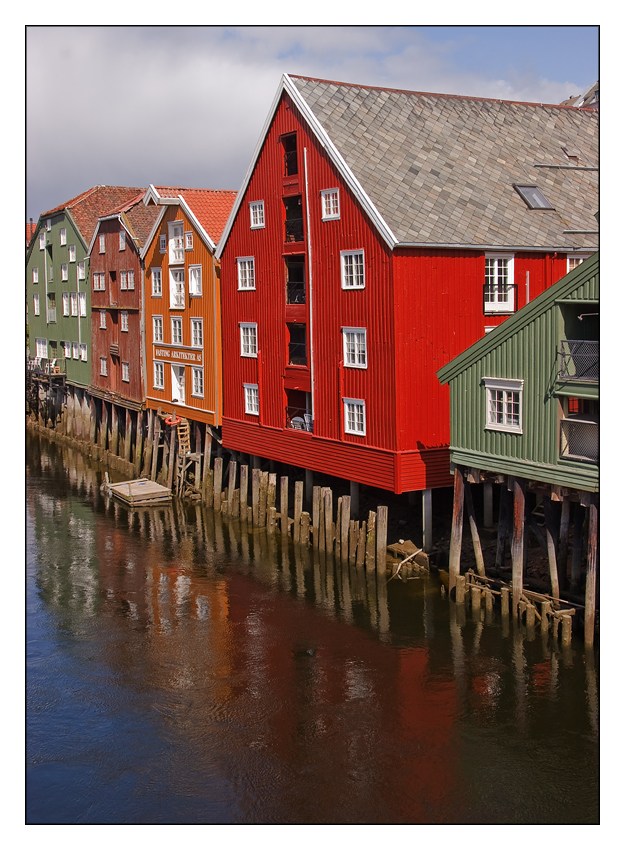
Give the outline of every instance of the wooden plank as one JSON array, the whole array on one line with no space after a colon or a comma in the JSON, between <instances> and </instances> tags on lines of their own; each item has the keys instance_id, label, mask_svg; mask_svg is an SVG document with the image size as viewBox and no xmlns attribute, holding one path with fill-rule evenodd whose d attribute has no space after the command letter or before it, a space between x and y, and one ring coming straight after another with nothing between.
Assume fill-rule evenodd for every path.
<instances>
[{"instance_id":1,"label":"wooden plank","mask_svg":"<svg viewBox=\"0 0 625 850\"><path fill-rule=\"evenodd\" d=\"M331 489L327 487L323 490L324 506L325 540L325 548L326 554L331 554L332 552L334 538L332 525L333 509L332 503L333 501L333 497Z\"/></svg>"},{"instance_id":2,"label":"wooden plank","mask_svg":"<svg viewBox=\"0 0 625 850\"><path fill-rule=\"evenodd\" d=\"M280 494L281 534L284 536L288 535L288 477L282 475L280 485Z\"/></svg>"},{"instance_id":3,"label":"wooden plank","mask_svg":"<svg viewBox=\"0 0 625 850\"><path fill-rule=\"evenodd\" d=\"M463 522L464 492L464 479L461 466L454 466L454 491L451 535L450 542L449 565L449 591L451 592L455 586L457 578L460 573L460 568Z\"/></svg>"},{"instance_id":4,"label":"wooden plank","mask_svg":"<svg viewBox=\"0 0 625 850\"><path fill-rule=\"evenodd\" d=\"M319 529L320 507L320 494L321 488L317 485L313 486L312 503L312 523L313 545L313 550L318 550L319 546Z\"/></svg>"},{"instance_id":5,"label":"wooden plank","mask_svg":"<svg viewBox=\"0 0 625 850\"><path fill-rule=\"evenodd\" d=\"M586 576L585 601L584 636L585 646L592 646L594 641L595 622L597 558L598 512L596 496L592 496L588 510L588 542Z\"/></svg>"},{"instance_id":6,"label":"wooden plank","mask_svg":"<svg viewBox=\"0 0 625 850\"><path fill-rule=\"evenodd\" d=\"M349 529L351 518L351 497L347 495L343 497L341 517L340 537L341 541L341 561L343 564L347 564L349 560Z\"/></svg>"},{"instance_id":7,"label":"wooden plank","mask_svg":"<svg viewBox=\"0 0 625 850\"><path fill-rule=\"evenodd\" d=\"M386 573L387 547L388 510L387 506L378 506L376 521L376 563L378 575L384 576Z\"/></svg>"},{"instance_id":8,"label":"wooden plank","mask_svg":"<svg viewBox=\"0 0 625 850\"><path fill-rule=\"evenodd\" d=\"M294 503L294 518L293 535L296 542L300 541L301 516L303 507L303 498L304 482L300 480L295 482Z\"/></svg>"},{"instance_id":9,"label":"wooden plank","mask_svg":"<svg viewBox=\"0 0 625 850\"><path fill-rule=\"evenodd\" d=\"M247 522L248 508L248 501L249 481L248 472L249 468L248 465L241 465L240 470L240 518L243 521Z\"/></svg>"},{"instance_id":10,"label":"wooden plank","mask_svg":"<svg viewBox=\"0 0 625 850\"><path fill-rule=\"evenodd\" d=\"M300 540L300 544L306 547L310 546L310 515L307 511L303 511L300 516L300 520L301 524L299 540Z\"/></svg>"},{"instance_id":11,"label":"wooden plank","mask_svg":"<svg viewBox=\"0 0 625 850\"><path fill-rule=\"evenodd\" d=\"M363 568L365 563L366 537L367 524L364 520L360 525L358 536L356 563L357 568Z\"/></svg>"},{"instance_id":12,"label":"wooden plank","mask_svg":"<svg viewBox=\"0 0 625 850\"><path fill-rule=\"evenodd\" d=\"M260 470L257 466L252 469L252 523L254 527L258 527L259 523L260 484Z\"/></svg>"},{"instance_id":13,"label":"wooden plank","mask_svg":"<svg viewBox=\"0 0 625 850\"><path fill-rule=\"evenodd\" d=\"M375 543L376 521L376 513L370 510L369 513L367 525L366 544L366 554L365 558L367 572L375 572L375 558L376 548Z\"/></svg>"},{"instance_id":14,"label":"wooden plank","mask_svg":"<svg viewBox=\"0 0 625 850\"><path fill-rule=\"evenodd\" d=\"M233 502L237 473L237 461L231 460L229 464L228 487L228 495L227 499L228 513L229 518L233 516Z\"/></svg>"}]
</instances>

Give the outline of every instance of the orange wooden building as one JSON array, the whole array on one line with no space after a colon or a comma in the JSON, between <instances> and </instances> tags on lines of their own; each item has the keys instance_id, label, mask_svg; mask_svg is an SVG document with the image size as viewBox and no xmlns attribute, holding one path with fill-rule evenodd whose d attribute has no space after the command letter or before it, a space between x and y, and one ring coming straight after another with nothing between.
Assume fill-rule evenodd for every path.
<instances>
[{"instance_id":1,"label":"orange wooden building","mask_svg":"<svg viewBox=\"0 0 625 850\"><path fill-rule=\"evenodd\" d=\"M162 208L143 250L145 285L146 404L149 409L171 412L196 423L220 427L222 415L222 375L219 265L213 255L236 197L236 191L193 189L150 185L144 197L144 205L156 204Z\"/></svg>"}]
</instances>

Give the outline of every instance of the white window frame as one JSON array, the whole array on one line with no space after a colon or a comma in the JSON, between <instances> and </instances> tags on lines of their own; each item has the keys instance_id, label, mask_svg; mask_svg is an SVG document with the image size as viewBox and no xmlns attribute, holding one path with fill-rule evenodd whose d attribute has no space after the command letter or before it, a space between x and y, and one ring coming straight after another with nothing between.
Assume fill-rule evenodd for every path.
<instances>
[{"instance_id":1,"label":"white window frame","mask_svg":"<svg viewBox=\"0 0 625 850\"><path fill-rule=\"evenodd\" d=\"M265 227L264 200L249 202L250 216L250 225L251 229L260 229Z\"/></svg>"},{"instance_id":2,"label":"white window frame","mask_svg":"<svg viewBox=\"0 0 625 850\"><path fill-rule=\"evenodd\" d=\"M100 321L99 328L102 329L106 329L106 318L107 314L106 310L100 310Z\"/></svg>"},{"instance_id":3,"label":"white window frame","mask_svg":"<svg viewBox=\"0 0 625 850\"><path fill-rule=\"evenodd\" d=\"M33 313L36 317L40 315L40 311L39 294L34 292L33 297Z\"/></svg>"},{"instance_id":4,"label":"white window frame","mask_svg":"<svg viewBox=\"0 0 625 850\"><path fill-rule=\"evenodd\" d=\"M168 253L170 265L179 265L184 263L184 255L185 251L184 238L184 222L179 220L168 223Z\"/></svg>"},{"instance_id":5,"label":"white window frame","mask_svg":"<svg viewBox=\"0 0 625 850\"><path fill-rule=\"evenodd\" d=\"M350 290L365 288L365 253L363 248L357 250L341 251L341 288ZM362 268L361 274L355 266L359 261Z\"/></svg>"},{"instance_id":6,"label":"white window frame","mask_svg":"<svg viewBox=\"0 0 625 850\"><path fill-rule=\"evenodd\" d=\"M259 395L258 384L244 384L243 385L244 390L245 408L245 413L248 414L259 416Z\"/></svg>"},{"instance_id":7,"label":"white window frame","mask_svg":"<svg viewBox=\"0 0 625 850\"><path fill-rule=\"evenodd\" d=\"M70 316L70 296L69 292L62 292L62 308L63 316Z\"/></svg>"},{"instance_id":8,"label":"white window frame","mask_svg":"<svg viewBox=\"0 0 625 850\"><path fill-rule=\"evenodd\" d=\"M120 311L120 331L127 333L128 331L128 311Z\"/></svg>"},{"instance_id":9,"label":"white window frame","mask_svg":"<svg viewBox=\"0 0 625 850\"><path fill-rule=\"evenodd\" d=\"M518 434L523 433L523 395L524 379L507 379L491 377L483 377L483 383L486 390L485 397L485 426L486 430L492 430ZM516 404L518 408L518 422L514 421L515 417L510 413L510 404ZM501 411L502 421L497 421L497 412L495 406L500 404L504 405ZM501 399L496 398L495 393L502 393ZM515 400L514 396L519 396Z\"/></svg>"},{"instance_id":10,"label":"white window frame","mask_svg":"<svg viewBox=\"0 0 625 850\"><path fill-rule=\"evenodd\" d=\"M158 268L151 268L151 277L152 297L162 297L162 271L160 267Z\"/></svg>"},{"instance_id":11,"label":"white window frame","mask_svg":"<svg viewBox=\"0 0 625 850\"><path fill-rule=\"evenodd\" d=\"M74 292L70 292L70 308L71 316L78 316L78 293Z\"/></svg>"},{"instance_id":12,"label":"white window frame","mask_svg":"<svg viewBox=\"0 0 625 850\"><path fill-rule=\"evenodd\" d=\"M192 366L192 396L199 398L204 398L204 369L201 367Z\"/></svg>"},{"instance_id":13,"label":"white window frame","mask_svg":"<svg viewBox=\"0 0 625 850\"><path fill-rule=\"evenodd\" d=\"M125 251L126 247L126 234L125 230L121 229L119 232L119 251Z\"/></svg>"},{"instance_id":14,"label":"white window frame","mask_svg":"<svg viewBox=\"0 0 625 850\"><path fill-rule=\"evenodd\" d=\"M39 248L40 250L44 250L46 246L46 234L43 228L40 232L39 237Z\"/></svg>"},{"instance_id":15,"label":"white window frame","mask_svg":"<svg viewBox=\"0 0 625 850\"><path fill-rule=\"evenodd\" d=\"M240 257L236 258L237 266L238 286L238 290L256 290L255 259L252 255L251 257Z\"/></svg>"},{"instance_id":16,"label":"white window frame","mask_svg":"<svg viewBox=\"0 0 625 850\"><path fill-rule=\"evenodd\" d=\"M86 273L85 266L85 261L80 261L77 263L78 279L79 280L84 280L85 278Z\"/></svg>"},{"instance_id":17,"label":"white window frame","mask_svg":"<svg viewBox=\"0 0 625 850\"><path fill-rule=\"evenodd\" d=\"M48 353L47 343L47 339L41 338L36 338L36 357L47 359Z\"/></svg>"},{"instance_id":18,"label":"white window frame","mask_svg":"<svg viewBox=\"0 0 625 850\"><path fill-rule=\"evenodd\" d=\"M134 274L134 270L130 269L127 273L127 282L128 290L132 291L133 290L135 289Z\"/></svg>"},{"instance_id":19,"label":"white window frame","mask_svg":"<svg viewBox=\"0 0 625 850\"><path fill-rule=\"evenodd\" d=\"M122 381L124 382L128 382L130 381L129 372L129 362L122 361Z\"/></svg>"},{"instance_id":20,"label":"white window frame","mask_svg":"<svg viewBox=\"0 0 625 850\"><path fill-rule=\"evenodd\" d=\"M153 385L155 389L160 390L165 390L164 379L164 362L155 360L153 363Z\"/></svg>"},{"instance_id":21,"label":"white window frame","mask_svg":"<svg viewBox=\"0 0 625 850\"><path fill-rule=\"evenodd\" d=\"M50 265L48 269L48 279L51 283L52 282L54 278L54 269L53 265Z\"/></svg>"},{"instance_id":22,"label":"white window frame","mask_svg":"<svg viewBox=\"0 0 625 850\"><path fill-rule=\"evenodd\" d=\"M127 271L123 270L125 271L120 271L120 290L122 291L126 291L128 287L127 285L128 275Z\"/></svg>"},{"instance_id":23,"label":"white window frame","mask_svg":"<svg viewBox=\"0 0 625 850\"><path fill-rule=\"evenodd\" d=\"M79 310L79 314L82 318L87 316L86 292L78 292Z\"/></svg>"},{"instance_id":24,"label":"white window frame","mask_svg":"<svg viewBox=\"0 0 625 850\"><path fill-rule=\"evenodd\" d=\"M71 342L67 341L63 341L62 343L64 351L64 355L67 359L71 358Z\"/></svg>"},{"instance_id":25,"label":"white window frame","mask_svg":"<svg viewBox=\"0 0 625 850\"><path fill-rule=\"evenodd\" d=\"M203 348L203 318L190 318L191 326L191 346L195 348Z\"/></svg>"},{"instance_id":26,"label":"white window frame","mask_svg":"<svg viewBox=\"0 0 625 850\"><path fill-rule=\"evenodd\" d=\"M69 245L68 248L68 258L70 263L72 263L76 262L76 246L74 245Z\"/></svg>"},{"instance_id":27,"label":"white window frame","mask_svg":"<svg viewBox=\"0 0 625 850\"><path fill-rule=\"evenodd\" d=\"M59 231L60 243L61 247L66 245L67 236L67 232L65 227L61 227Z\"/></svg>"},{"instance_id":28,"label":"white window frame","mask_svg":"<svg viewBox=\"0 0 625 850\"><path fill-rule=\"evenodd\" d=\"M48 233L51 229L51 219L47 219L46 222L46 231L48 231Z\"/></svg>"},{"instance_id":29,"label":"white window frame","mask_svg":"<svg viewBox=\"0 0 625 850\"><path fill-rule=\"evenodd\" d=\"M72 342L72 355L73 359L79 360L80 358L80 352L79 343L77 342Z\"/></svg>"},{"instance_id":30,"label":"white window frame","mask_svg":"<svg viewBox=\"0 0 625 850\"><path fill-rule=\"evenodd\" d=\"M92 275L93 281L93 291L105 291L105 273L95 273Z\"/></svg>"},{"instance_id":31,"label":"white window frame","mask_svg":"<svg viewBox=\"0 0 625 850\"><path fill-rule=\"evenodd\" d=\"M39 282L39 269L37 268L33 268L32 271L32 282L36 284L37 283Z\"/></svg>"},{"instance_id":32,"label":"white window frame","mask_svg":"<svg viewBox=\"0 0 625 850\"><path fill-rule=\"evenodd\" d=\"M87 345L86 343L81 343L79 347L80 347L80 357L81 361L86 362L87 362L88 358Z\"/></svg>"},{"instance_id":33,"label":"white window frame","mask_svg":"<svg viewBox=\"0 0 625 850\"><path fill-rule=\"evenodd\" d=\"M366 328L342 327L343 341L343 360L344 366L349 368L366 369L368 364L367 349L367 333ZM364 349L364 353L358 349L362 346ZM358 361L364 356L363 362ZM350 335L355 338L350 340Z\"/></svg>"},{"instance_id":34,"label":"white window frame","mask_svg":"<svg viewBox=\"0 0 625 850\"><path fill-rule=\"evenodd\" d=\"M185 231L184 236L184 245L185 251L189 251L193 250L193 231Z\"/></svg>"},{"instance_id":35,"label":"white window frame","mask_svg":"<svg viewBox=\"0 0 625 850\"><path fill-rule=\"evenodd\" d=\"M185 270L183 266L180 268L169 268L170 288L170 309L180 309L184 310L186 305L185 276Z\"/></svg>"},{"instance_id":36,"label":"white window frame","mask_svg":"<svg viewBox=\"0 0 625 850\"><path fill-rule=\"evenodd\" d=\"M575 268L589 258L590 254L586 253L587 254L575 253L576 254L569 253L567 256L567 273L571 272Z\"/></svg>"},{"instance_id":37,"label":"white window frame","mask_svg":"<svg viewBox=\"0 0 625 850\"><path fill-rule=\"evenodd\" d=\"M361 399L357 399L343 398L344 414L344 429L346 434L351 434L359 436L366 436L366 426L365 401ZM350 424L350 420L354 420L360 415L362 422L362 428Z\"/></svg>"},{"instance_id":38,"label":"white window frame","mask_svg":"<svg viewBox=\"0 0 625 850\"><path fill-rule=\"evenodd\" d=\"M167 234L160 234L159 239L159 247L160 253L164 254L167 253Z\"/></svg>"},{"instance_id":39,"label":"white window frame","mask_svg":"<svg viewBox=\"0 0 625 850\"><path fill-rule=\"evenodd\" d=\"M100 375L103 376L108 376L107 357L100 357Z\"/></svg>"},{"instance_id":40,"label":"white window frame","mask_svg":"<svg viewBox=\"0 0 625 850\"><path fill-rule=\"evenodd\" d=\"M485 260L484 297L483 310L485 315L501 313L512 313L515 311L514 262L514 254L510 253L486 253ZM490 260L495 261L495 296L498 300L486 301L486 294L487 274L488 264ZM496 290L499 285L498 276L498 267L500 261L505 261L506 273L506 285L508 289L505 300L499 300Z\"/></svg>"},{"instance_id":41,"label":"white window frame","mask_svg":"<svg viewBox=\"0 0 625 850\"><path fill-rule=\"evenodd\" d=\"M163 317L154 315L153 318L153 343L163 343Z\"/></svg>"},{"instance_id":42,"label":"white window frame","mask_svg":"<svg viewBox=\"0 0 625 850\"><path fill-rule=\"evenodd\" d=\"M257 358L258 352L258 340L257 323L239 323L240 331L240 355L243 357Z\"/></svg>"},{"instance_id":43,"label":"white window frame","mask_svg":"<svg viewBox=\"0 0 625 850\"><path fill-rule=\"evenodd\" d=\"M340 219L340 202L339 187L321 191L322 219L324 221Z\"/></svg>"},{"instance_id":44,"label":"white window frame","mask_svg":"<svg viewBox=\"0 0 625 850\"><path fill-rule=\"evenodd\" d=\"M183 345L183 338L182 317L171 317L171 344L181 346Z\"/></svg>"},{"instance_id":45,"label":"white window frame","mask_svg":"<svg viewBox=\"0 0 625 850\"><path fill-rule=\"evenodd\" d=\"M199 264L188 266L189 284L189 295L193 297L202 297L202 266Z\"/></svg>"},{"instance_id":46,"label":"white window frame","mask_svg":"<svg viewBox=\"0 0 625 850\"><path fill-rule=\"evenodd\" d=\"M68 279L68 264L66 263L62 263L61 266L61 280L63 281L67 281Z\"/></svg>"},{"instance_id":47,"label":"white window frame","mask_svg":"<svg viewBox=\"0 0 625 850\"><path fill-rule=\"evenodd\" d=\"M106 243L105 234L99 234L99 252L100 254L105 253L106 247Z\"/></svg>"}]
</instances>

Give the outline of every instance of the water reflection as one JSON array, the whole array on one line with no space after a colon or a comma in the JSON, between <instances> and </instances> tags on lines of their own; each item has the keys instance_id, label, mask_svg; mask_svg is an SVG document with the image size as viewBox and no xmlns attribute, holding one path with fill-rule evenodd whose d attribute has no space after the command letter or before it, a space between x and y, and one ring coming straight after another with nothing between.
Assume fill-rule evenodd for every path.
<instances>
[{"instance_id":1,"label":"water reflection","mask_svg":"<svg viewBox=\"0 0 625 850\"><path fill-rule=\"evenodd\" d=\"M587 657L576 642L564 652L547 633L537 639L513 621L504 635L499 618L466 611L441 596L438 583L428 577L388 583L369 571L334 564L333 560L238 522L231 523L196 504L132 510L99 493L102 471L70 450L32 440L28 445L29 591L29 817L30 821L280 823L597 822L597 681L594 655ZM574 752L577 769L572 777L560 767L562 752Z\"/></svg>"}]
</instances>

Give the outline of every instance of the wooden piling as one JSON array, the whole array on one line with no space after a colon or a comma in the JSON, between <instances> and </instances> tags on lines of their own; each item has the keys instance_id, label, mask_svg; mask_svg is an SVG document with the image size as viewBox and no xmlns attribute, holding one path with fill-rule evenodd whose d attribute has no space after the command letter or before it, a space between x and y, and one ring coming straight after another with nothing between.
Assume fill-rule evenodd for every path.
<instances>
[{"instance_id":1,"label":"wooden piling","mask_svg":"<svg viewBox=\"0 0 625 850\"><path fill-rule=\"evenodd\" d=\"M500 591L501 595L501 613L503 618L508 618L510 611L510 590L507 586L502 586Z\"/></svg>"},{"instance_id":2,"label":"wooden piling","mask_svg":"<svg viewBox=\"0 0 625 850\"><path fill-rule=\"evenodd\" d=\"M280 523L281 527L281 533L284 537L288 535L288 477L282 475L280 483L280 509L281 519Z\"/></svg>"},{"instance_id":3,"label":"wooden piling","mask_svg":"<svg viewBox=\"0 0 625 850\"><path fill-rule=\"evenodd\" d=\"M367 524L366 543L365 557L366 565L366 569L369 573L375 571L376 537L376 513L370 510Z\"/></svg>"},{"instance_id":4,"label":"wooden piling","mask_svg":"<svg viewBox=\"0 0 625 850\"><path fill-rule=\"evenodd\" d=\"M267 513L267 530L268 534L275 534L276 528L276 517L277 511L275 505L268 507Z\"/></svg>"},{"instance_id":5,"label":"wooden piling","mask_svg":"<svg viewBox=\"0 0 625 850\"><path fill-rule=\"evenodd\" d=\"M202 484L202 464L201 459L202 455L201 450L201 432L199 423L195 422L194 425L194 432L195 440L194 451L198 458L195 462L194 469L194 486L193 488L195 492L201 492Z\"/></svg>"},{"instance_id":6,"label":"wooden piling","mask_svg":"<svg viewBox=\"0 0 625 850\"><path fill-rule=\"evenodd\" d=\"M513 531L511 545L512 567L512 600L513 614L516 615L523 588L523 564L525 521L525 482L521 479L513 477L511 482L513 495Z\"/></svg>"},{"instance_id":7,"label":"wooden piling","mask_svg":"<svg viewBox=\"0 0 625 850\"><path fill-rule=\"evenodd\" d=\"M347 495L343 497L341 517L340 537L341 541L341 561L344 565L348 563L349 555L349 532L351 517L351 497Z\"/></svg>"},{"instance_id":8,"label":"wooden piling","mask_svg":"<svg viewBox=\"0 0 625 850\"><path fill-rule=\"evenodd\" d=\"M471 594L471 606L473 612L481 610L481 591L479 587L473 585L470 592Z\"/></svg>"},{"instance_id":9,"label":"wooden piling","mask_svg":"<svg viewBox=\"0 0 625 850\"><path fill-rule=\"evenodd\" d=\"M135 473L137 477L141 477L141 471L143 459L143 454L144 436L143 432L144 428L144 411L138 410L136 418L136 435L134 459L134 463Z\"/></svg>"},{"instance_id":10,"label":"wooden piling","mask_svg":"<svg viewBox=\"0 0 625 850\"><path fill-rule=\"evenodd\" d=\"M554 598L559 599L560 595L558 570L557 567L557 547L556 528L553 508L549 496L543 497L543 506L545 517L545 524L547 548L549 569L551 585L551 594Z\"/></svg>"},{"instance_id":11,"label":"wooden piling","mask_svg":"<svg viewBox=\"0 0 625 850\"><path fill-rule=\"evenodd\" d=\"M358 532L358 537L356 559L356 567L359 569L363 569L365 562L366 542L367 524L364 520L360 525Z\"/></svg>"},{"instance_id":12,"label":"wooden piling","mask_svg":"<svg viewBox=\"0 0 625 850\"><path fill-rule=\"evenodd\" d=\"M572 615L563 615L561 619L562 621L561 641L563 646L570 646L572 638Z\"/></svg>"},{"instance_id":13,"label":"wooden piling","mask_svg":"<svg viewBox=\"0 0 625 850\"><path fill-rule=\"evenodd\" d=\"M303 505L303 496L304 482L300 480L295 482L294 501L294 516L293 537L296 543L300 541L300 537L301 517Z\"/></svg>"},{"instance_id":14,"label":"wooden piling","mask_svg":"<svg viewBox=\"0 0 625 850\"><path fill-rule=\"evenodd\" d=\"M275 472L269 472L268 478L267 497L267 512L269 513L270 509L276 507L276 495L277 477Z\"/></svg>"},{"instance_id":15,"label":"wooden piling","mask_svg":"<svg viewBox=\"0 0 625 850\"><path fill-rule=\"evenodd\" d=\"M467 482L464 490L465 502L469 523L478 574L485 577L485 570L484 561L479 534L472 495L470 482Z\"/></svg>"},{"instance_id":16,"label":"wooden piling","mask_svg":"<svg viewBox=\"0 0 625 850\"><path fill-rule=\"evenodd\" d=\"M378 575L385 575L386 571L387 549L388 506L378 506L376 521L376 563Z\"/></svg>"},{"instance_id":17,"label":"wooden piling","mask_svg":"<svg viewBox=\"0 0 625 850\"><path fill-rule=\"evenodd\" d=\"M504 484L500 488L500 496L497 535L495 563L495 570L498 571L505 565L505 543L508 525L508 515L509 493Z\"/></svg>"},{"instance_id":18,"label":"wooden piling","mask_svg":"<svg viewBox=\"0 0 625 850\"><path fill-rule=\"evenodd\" d=\"M229 518L234 516L234 506L233 504L237 473L237 465L236 461L232 460L229 462L228 485L228 494L227 498L228 514Z\"/></svg>"},{"instance_id":19,"label":"wooden piling","mask_svg":"<svg viewBox=\"0 0 625 850\"><path fill-rule=\"evenodd\" d=\"M167 486L170 490L172 488L174 472L176 464L175 465L176 443L177 429L174 427L170 427L170 433L168 462Z\"/></svg>"},{"instance_id":20,"label":"wooden piling","mask_svg":"<svg viewBox=\"0 0 625 850\"><path fill-rule=\"evenodd\" d=\"M350 520L349 525L349 551L348 556L350 565L354 566L356 563L356 556L358 540L358 520Z\"/></svg>"},{"instance_id":21,"label":"wooden piling","mask_svg":"<svg viewBox=\"0 0 625 850\"><path fill-rule=\"evenodd\" d=\"M464 499L464 480L462 468L458 466L454 466L454 489L452 523L449 558L449 592L453 589L460 571L461 550L462 542L463 513Z\"/></svg>"},{"instance_id":22,"label":"wooden piling","mask_svg":"<svg viewBox=\"0 0 625 850\"><path fill-rule=\"evenodd\" d=\"M260 468L255 466L252 470L252 525L257 528L259 524L260 487Z\"/></svg>"},{"instance_id":23,"label":"wooden piling","mask_svg":"<svg viewBox=\"0 0 625 850\"><path fill-rule=\"evenodd\" d=\"M240 493L240 505L239 503L240 517L241 521L247 521L248 505L248 492L249 488L248 481L248 465L241 465L239 474L240 478L240 485L239 489Z\"/></svg>"},{"instance_id":24,"label":"wooden piling","mask_svg":"<svg viewBox=\"0 0 625 850\"><path fill-rule=\"evenodd\" d=\"M571 558L571 575L570 588L574 594L578 592L581 582L581 573L583 542L584 509L580 503L574 503L573 508L573 536Z\"/></svg>"},{"instance_id":25,"label":"wooden piling","mask_svg":"<svg viewBox=\"0 0 625 850\"><path fill-rule=\"evenodd\" d=\"M161 421L160 416L156 415L154 418L154 433L152 449L150 478L152 481L156 481L157 471L157 465L161 432Z\"/></svg>"},{"instance_id":26,"label":"wooden piling","mask_svg":"<svg viewBox=\"0 0 625 850\"><path fill-rule=\"evenodd\" d=\"M465 601L466 583L466 576L463 574L459 574L456 576L455 589L455 600L456 604L464 606Z\"/></svg>"},{"instance_id":27,"label":"wooden piling","mask_svg":"<svg viewBox=\"0 0 625 850\"><path fill-rule=\"evenodd\" d=\"M489 529L493 528L493 484L487 481L483 483L483 521L485 529Z\"/></svg>"},{"instance_id":28,"label":"wooden piling","mask_svg":"<svg viewBox=\"0 0 625 850\"><path fill-rule=\"evenodd\" d=\"M332 504L333 500L331 489L326 487L323 492L324 504L325 540L325 548L326 554L331 554L333 546L333 524L332 520L333 512L333 508Z\"/></svg>"},{"instance_id":29,"label":"wooden piling","mask_svg":"<svg viewBox=\"0 0 625 850\"><path fill-rule=\"evenodd\" d=\"M259 493L258 516L258 527L266 527L267 517L267 504L268 480L269 472L267 471L259 470Z\"/></svg>"},{"instance_id":30,"label":"wooden piling","mask_svg":"<svg viewBox=\"0 0 625 850\"><path fill-rule=\"evenodd\" d=\"M306 547L310 546L310 515L307 511L302 511L300 519L301 524L300 533L300 544Z\"/></svg>"},{"instance_id":31,"label":"wooden piling","mask_svg":"<svg viewBox=\"0 0 625 850\"><path fill-rule=\"evenodd\" d=\"M337 562L340 561L341 555L341 534L342 512L342 505L343 497L337 497L336 527L334 551Z\"/></svg>"},{"instance_id":32,"label":"wooden piling","mask_svg":"<svg viewBox=\"0 0 625 850\"><path fill-rule=\"evenodd\" d=\"M100 447L103 451L107 449L108 439L108 428L109 424L108 409L107 403L103 399L102 404L102 410L100 428Z\"/></svg>"},{"instance_id":33,"label":"wooden piling","mask_svg":"<svg viewBox=\"0 0 625 850\"><path fill-rule=\"evenodd\" d=\"M319 549L319 529L320 507L320 492L321 488L318 486L313 486L312 501L312 524L313 546L314 551Z\"/></svg>"},{"instance_id":34,"label":"wooden piling","mask_svg":"<svg viewBox=\"0 0 625 850\"><path fill-rule=\"evenodd\" d=\"M568 545L570 514L570 500L568 496L564 496L561 503L560 531L559 535L558 554L557 559L558 567L559 585L561 589L565 588L567 583L566 578L568 554Z\"/></svg>"},{"instance_id":35,"label":"wooden piling","mask_svg":"<svg viewBox=\"0 0 625 850\"><path fill-rule=\"evenodd\" d=\"M117 455L118 451L119 431L119 425L117 407L114 403L111 406L112 411L111 422L111 437L109 443L109 452L114 455Z\"/></svg>"},{"instance_id":36,"label":"wooden piling","mask_svg":"<svg viewBox=\"0 0 625 850\"><path fill-rule=\"evenodd\" d=\"M132 420L131 413L129 408L125 408L124 445L124 460L128 463L130 462L131 454L132 432Z\"/></svg>"},{"instance_id":37,"label":"wooden piling","mask_svg":"<svg viewBox=\"0 0 625 850\"><path fill-rule=\"evenodd\" d=\"M212 434L208 423L205 427L205 440L203 460L202 479L202 503L207 504L213 500L213 494L212 487L214 479L213 474L213 481L209 481L210 462L212 443Z\"/></svg>"},{"instance_id":38,"label":"wooden piling","mask_svg":"<svg viewBox=\"0 0 625 850\"><path fill-rule=\"evenodd\" d=\"M221 513L221 496L223 480L223 457L215 457L213 469L213 511Z\"/></svg>"},{"instance_id":39,"label":"wooden piling","mask_svg":"<svg viewBox=\"0 0 625 850\"><path fill-rule=\"evenodd\" d=\"M586 574L585 603L584 636L585 646L592 646L594 641L595 621L596 589L597 559L597 538L598 518L597 497L592 495L588 508L588 544Z\"/></svg>"}]
</instances>

